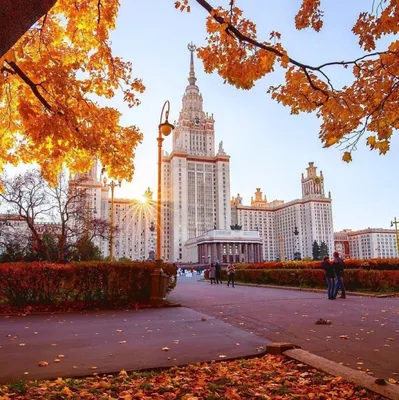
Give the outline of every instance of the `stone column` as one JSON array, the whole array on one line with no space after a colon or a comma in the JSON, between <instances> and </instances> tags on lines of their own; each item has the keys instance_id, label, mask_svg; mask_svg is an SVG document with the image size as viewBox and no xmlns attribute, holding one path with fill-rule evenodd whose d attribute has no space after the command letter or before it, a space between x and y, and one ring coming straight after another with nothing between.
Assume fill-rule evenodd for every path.
<instances>
[{"instance_id":1,"label":"stone column","mask_svg":"<svg viewBox=\"0 0 399 400\"><path fill-rule=\"evenodd\" d=\"M213 249L212 250L211 258L210 262L216 262L217 256L217 245L218 244L214 243L212 245Z\"/></svg>"},{"instance_id":2,"label":"stone column","mask_svg":"<svg viewBox=\"0 0 399 400\"><path fill-rule=\"evenodd\" d=\"M221 243L217 243L217 256L215 262L218 260L220 261L218 262L222 262L222 245Z\"/></svg>"}]
</instances>

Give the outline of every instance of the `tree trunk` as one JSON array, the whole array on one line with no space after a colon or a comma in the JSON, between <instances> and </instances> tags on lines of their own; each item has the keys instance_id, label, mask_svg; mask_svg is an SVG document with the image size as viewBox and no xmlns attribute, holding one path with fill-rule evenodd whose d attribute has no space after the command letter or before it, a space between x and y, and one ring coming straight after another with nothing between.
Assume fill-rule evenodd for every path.
<instances>
[{"instance_id":1,"label":"tree trunk","mask_svg":"<svg viewBox=\"0 0 399 400\"><path fill-rule=\"evenodd\" d=\"M29 28L51 9L57 0L0 0L0 58L16 43Z\"/></svg>"}]
</instances>

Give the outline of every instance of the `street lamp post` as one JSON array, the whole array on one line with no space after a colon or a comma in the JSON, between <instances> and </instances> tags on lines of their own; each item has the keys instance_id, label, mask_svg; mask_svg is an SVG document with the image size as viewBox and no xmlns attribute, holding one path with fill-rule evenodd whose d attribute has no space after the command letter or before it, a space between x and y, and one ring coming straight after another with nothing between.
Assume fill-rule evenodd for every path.
<instances>
[{"instance_id":1,"label":"street lamp post","mask_svg":"<svg viewBox=\"0 0 399 400\"><path fill-rule=\"evenodd\" d=\"M391 227L395 226L396 240L398 256L399 256L399 236L398 227L399 221L398 221L395 216L393 221L391 221Z\"/></svg>"},{"instance_id":2,"label":"street lamp post","mask_svg":"<svg viewBox=\"0 0 399 400\"><path fill-rule=\"evenodd\" d=\"M162 220L161 200L162 198L161 186L162 158L162 148L163 136L168 136L174 128L174 126L168 122L168 120L170 109L170 102L166 101L163 106L160 117L160 121L158 127L158 135L157 139L158 143L158 177L157 200L157 222L156 226L157 232L156 242L157 241L156 251L155 270L151 275L151 290L150 303L154 306L162 304L165 299L167 284L167 275L163 273L162 266L163 261L161 252L162 246L161 226ZM165 113L165 119L163 122L162 120Z\"/></svg>"},{"instance_id":3,"label":"street lamp post","mask_svg":"<svg viewBox=\"0 0 399 400\"><path fill-rule=\"evenodd\" d=\"M162 156L162 148L163 136L167 136L171 133L174 128L174 126L168 122L168 120L170 109L170 102L167 100L163 105L160 117L160 121L158 127L158 139L157 137L158 145L158 179L157 202L157 240L156 263L158 269L162 269L162 265L161 242L162 244L161 229L162 214L161 205L161 199L162 195L161 190L161 178ZM165 113L165 120L163 123L162 120Z\"/></svg>"},{"instance_id":4,"label":"street lamp post","mask_svg":"<svg viewBox=\"0 0 399 400\"><path fill-rule=\"evenodd\" d=\"M114 180L111 180L111 182L107 183L107 178L105 177L104 176L103 181L104 187L109 187L111 190L111 221L110 240L110 262L113 262L114 258L114 231L113 233L114 227L114 191L115 187L121 187L121 180L119 180L117 184Z\"/></svg>"}]
</instances>

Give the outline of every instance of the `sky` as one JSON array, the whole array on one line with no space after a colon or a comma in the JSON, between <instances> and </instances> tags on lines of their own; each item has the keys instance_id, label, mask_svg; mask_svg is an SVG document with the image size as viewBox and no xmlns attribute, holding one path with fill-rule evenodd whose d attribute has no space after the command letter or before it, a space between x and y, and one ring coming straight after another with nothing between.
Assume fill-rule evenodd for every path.
<instances>
[{"instance_id":1,"label":"sky","mask_svg":"<svg viewBox=\"0 0 399 400\"><path fill-rule=\"evenodd\" d=\"M230 163L231 195L240 193L246 206L259 186L270 201L276 199L290 201L301 197L301 176L311 160L324 173L326 193L331 192L333 203L334 230L374 227L388 228L394 216L399 217L399 186L396 175L399 169L399 138L394 135L390 152L385 157L370 151L363 140L353 155L353 163L347 164L341 160L342 150L335 148L324 149L318 137L320 122L314 114L290 115L290 110L271 99L267 92L268 87L282 82L284 70L277 68L276 72L258 81L253 89L245 92L223 83L223 79L216 74L206 74L200 59L195 59L197 82L204 99L204 111L215 114L215 148L222 140L225 152L231 156ZM132 182L116 189L116 197L139 198L149 186L156 193L157 165L157 128L163 103L168 99L171 103L171 121L178 118L189 71L189 52L186 45L191 41L198 46L206 45L205 10L191 0L191 13L181 13L174 8L174 0L122 0L116 28L111 37L114 54L132 62L134 76L142 78L147 91L141 96L141 105L130 110L118 97L110 102L122 112L122 124L139 126L144 135L143 143L138 147L135 160L135 174ZM326 0L321 2L324 13L324 27L319 34L309 30L299 31L295 29L294 18L300 6L301 0L237 0L237 5L243 9L246 16L257 24L259 40L268 40L271 30L282 33L282 42L291 57L310 64L352 59L363 54L351 29L361 11L371 11L373 0ZM330 68L329 72L339 85L349 82L345 71ZM228 0L209 0L213 6L226 5ZM171 137L164 140L164 150L171 151ZM385 39L380 48L385 48L389 40Z\"/></svg>"}]
</instances>

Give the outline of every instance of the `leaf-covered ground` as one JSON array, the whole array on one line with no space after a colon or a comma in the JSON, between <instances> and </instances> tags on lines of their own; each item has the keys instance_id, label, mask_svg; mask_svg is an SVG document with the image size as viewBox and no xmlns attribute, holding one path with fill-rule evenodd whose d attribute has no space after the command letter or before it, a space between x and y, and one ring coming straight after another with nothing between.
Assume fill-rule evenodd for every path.
<instances>
[{"instance_id":1,"label":"leaf-covered ground","mask_svg":"<svg viewBox=\"0 0 399 400\"><path fill-rule=\"evenodd\" d=\"M177 367L157 372L128 373L121 371L119 375L96 376L83 379L65 379L59 378L55 381L18 382L5 386L0 386L0 400L17 399L108 399L140 400L175 399L185 400L244 399L321 399L325 400L352 399L383 399L383 397L354 386L340 378L329 376L307 366L280 356L267 355L260 358Z\"/></svg>"}]
</instances>

